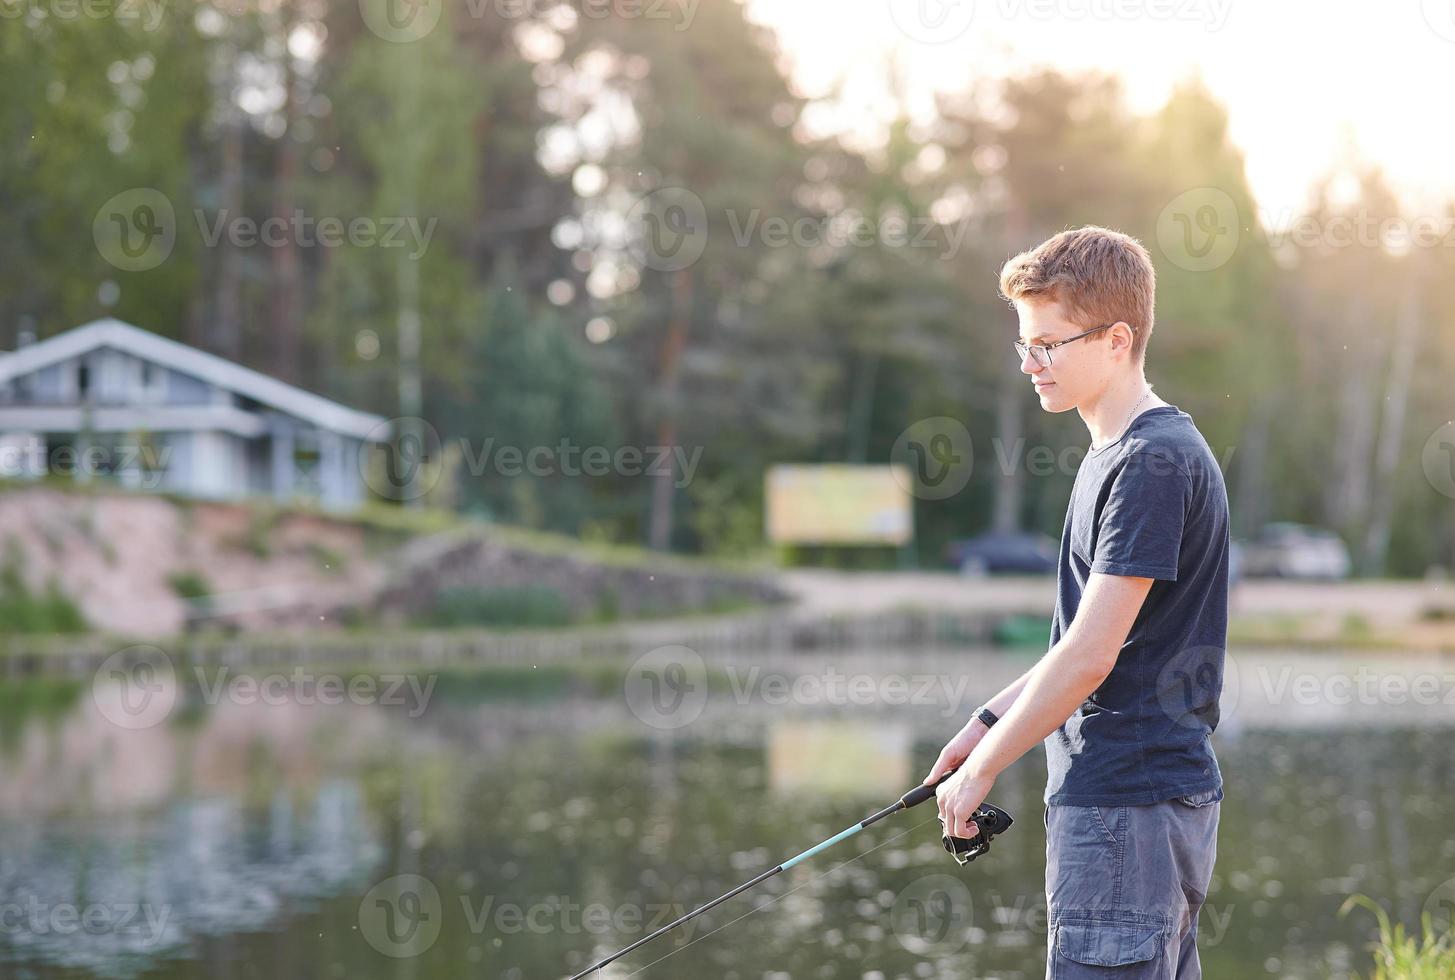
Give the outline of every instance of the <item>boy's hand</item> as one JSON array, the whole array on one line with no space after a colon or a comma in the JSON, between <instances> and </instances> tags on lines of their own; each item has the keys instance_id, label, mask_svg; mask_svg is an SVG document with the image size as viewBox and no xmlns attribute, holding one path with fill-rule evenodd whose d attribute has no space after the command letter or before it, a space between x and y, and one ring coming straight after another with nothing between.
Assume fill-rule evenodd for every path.
<instances>
[{"instance_id":1,"label":"boy's hand","mask_svg":"<svg viewBox=\"0 0 1455 980\"><path fill-rule=\"evenodd\" d=\"M947 773L962 764L988 731L987 727L977 719L972 719L964 728L945 745L930 772L923 782L927 785L935 783Z\"/></svg>"},{"instance_id":2,"label":"boy's hand","mask_svg":"<svg viewBox=\"0 0 1455 980\"><path fill-rule=\"evenodd\" d=\"M946 834L952 837L968 840L974 838L979 832L972 818L993 787L994 777L972 775L968 770L962 769L939 786L936 792L941 822Z\"/></svg>"}]
</instances>

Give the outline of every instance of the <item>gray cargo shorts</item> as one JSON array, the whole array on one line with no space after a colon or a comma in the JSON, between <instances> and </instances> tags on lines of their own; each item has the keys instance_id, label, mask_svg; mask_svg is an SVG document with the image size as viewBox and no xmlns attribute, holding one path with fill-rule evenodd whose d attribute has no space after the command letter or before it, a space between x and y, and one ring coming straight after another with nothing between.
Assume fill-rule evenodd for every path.
<instances>
[{"instance_id":1,"label":"gray cargo shorts","mask_svg":"<svg viewBox=\"0 0 1455 980\"><path fill-rule=\"evenodd\" d=\"M1047 833L1046 889L1049 914L1047 980L1076 980L1113 977L1146 980L1197 980L1202 976L1196 945L1198 914L1205 899L1216 856L1216 838L1222 789L1142 806L1047 806L1044 817Z\"/></svg>"}]
</instances>

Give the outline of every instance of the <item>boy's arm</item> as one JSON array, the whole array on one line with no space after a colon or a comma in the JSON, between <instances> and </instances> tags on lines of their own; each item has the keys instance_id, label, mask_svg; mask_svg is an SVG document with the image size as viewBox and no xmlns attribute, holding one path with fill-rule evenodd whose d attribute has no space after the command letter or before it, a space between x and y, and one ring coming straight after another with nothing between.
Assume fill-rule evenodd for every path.
<instances>
[{"instance_id":1,"label":"boy's arm","mask_svg":"<svg viewBox=\"0 0 1455 980\"><path fill-rule=\"evenodd\" d=\"M1061 726L1110 673L1154 580L1150 578L1092 573L1076 616L1059 642L1028 673L1026 683L997 725L979 740L959 771L937 790L942 819L950 835L969 838L976 833L969 819L985 798L999 773Z\"/></svg>"},{"instance_id":2,"label":"boy's arm","mask_svg":"<svg viewBox=\"0 0 1455 980\"><path fill-rule=\"evenodd\" d=\"M934 783L946 772L960 765L990 729L976 717L972 716L961 729L943 748L924 783L929 784ZM1005 716L1028 682L1035 670L1034 665L983 705L999 718Z\"/></svg>"}]
</instances>

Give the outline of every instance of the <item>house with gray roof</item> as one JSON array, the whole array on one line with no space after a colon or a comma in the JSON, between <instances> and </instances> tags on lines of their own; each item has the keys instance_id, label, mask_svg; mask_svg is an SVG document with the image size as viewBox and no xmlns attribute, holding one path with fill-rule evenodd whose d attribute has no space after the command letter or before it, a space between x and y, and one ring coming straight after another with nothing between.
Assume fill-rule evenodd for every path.
<instances>
[{"instance_id":1,"label":"house with gray roof","mask_svg":"<svg viewBox=\"0 0 1455 980\"><path fill-rule=\"evenodd\" d=\"M160 490L203 499L238 499L263 495L282 502L304 500L335 510L354 508L367 498L363 468L368 445L388 441L390 424L383 417L358 411L222 358L114 319L101 319L0 355L0 476L14 478L67 474L80 481L107 480L135 488Z\"/></svg>"}]
</instances>

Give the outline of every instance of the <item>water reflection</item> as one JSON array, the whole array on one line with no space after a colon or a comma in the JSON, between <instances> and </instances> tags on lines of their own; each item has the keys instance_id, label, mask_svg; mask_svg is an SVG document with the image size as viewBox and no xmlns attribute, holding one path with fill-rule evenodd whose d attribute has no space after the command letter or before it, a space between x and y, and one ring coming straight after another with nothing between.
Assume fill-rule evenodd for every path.
<instances>
[{"instance_id":1,"label":"water reflection","mask_svg":"<svg viewBox=\"0 0 1455 980\"><path fill-rule=\"evenodd\" d=\"M665 731L643 724L621 695L620 665L563 674L445 676L422 718L377 706L219 705L181 713L155 728L128 732L106 722L88 697L7 722L0 762L0 973L39 980L75 976L284 978L562 977L882 806L927 769L953 721L938 706L746 705L721 685L693 724ZM1266 727L1245 698L1219 751L1229 781L1217 873L1200 925L1207 976L1343 977L1361 957L1368 924L1335 915L1352 890L1379 896L1409 922L1455 877L1455 845L1448 832L1455 782L1449 731L1422 714L1418 727ZM962 871L947 859L929 809L889 820L633 956L605 977L1040 977L1044 970L1042 763L1034 754L1003 775L992 796L1020 819L989 856ZM1017 667L958 659L935 670L974 670L979 690ZM52 929L58 908L92 913L93 928ZM130 905L139 907L124 929L117 920Z\"/></svg>"}]
</instances>

